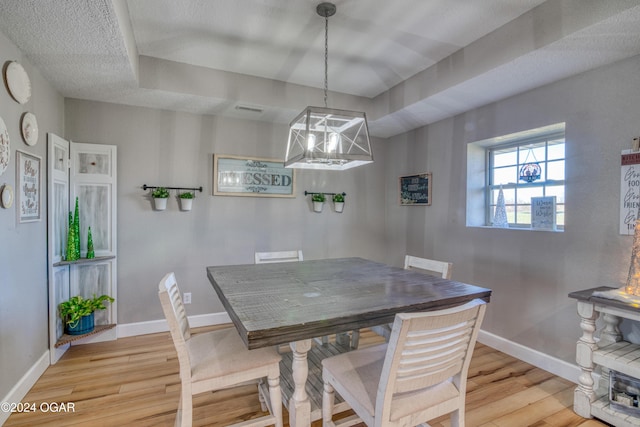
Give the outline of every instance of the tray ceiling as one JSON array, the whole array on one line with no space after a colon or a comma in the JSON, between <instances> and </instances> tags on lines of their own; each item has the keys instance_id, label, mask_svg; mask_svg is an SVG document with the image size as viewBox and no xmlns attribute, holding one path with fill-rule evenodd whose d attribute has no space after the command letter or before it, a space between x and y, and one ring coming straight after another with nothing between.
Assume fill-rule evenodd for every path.
<instances>
[{"instance_id":1,"label":"tray ceiling","mask_svg":"<svg viewBox=\"0 0 640 427\"><path fill-rule=\"evenodd\" d=\"M63 96L205 114L213 114L286 123L308 105L323 105L324 61L324 20L314 12L318 1L302 0L113 0L3 0L0 4L0 29ZM392 136L506 97L640 53L640 1L477 0L473 1L429 0L336 0L337 14L329 19L329 107L366 111L372 136Z\"/></svg>"}]
</instances>

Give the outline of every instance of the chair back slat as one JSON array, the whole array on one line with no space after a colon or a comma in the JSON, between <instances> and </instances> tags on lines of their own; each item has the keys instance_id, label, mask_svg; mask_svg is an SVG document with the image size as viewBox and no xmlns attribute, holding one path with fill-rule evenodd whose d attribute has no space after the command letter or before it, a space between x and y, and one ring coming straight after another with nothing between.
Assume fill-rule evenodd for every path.
<instances>
[{"instance_id":1,"label":"chair back slat","mask_svg":"<svg viewBox=\"0 0 640 427\"><path fill-rule=\"evenodd\" d=\"M379 386L378 400L382 407L391 407L383 404L384 398L392 402L395 395L411 392L417 392L462 374L466 375L477 334L487 305L479 299L461 306L435 312L413 313L405 313L396 315L385 359Z\"/></svg>"},{"instance_id":2,"label":"chair back slat","mask_svg":"<svg viewBox=\"0 0 640 427\"><path fill-rule=\"evenodd\" d=\"M416 269L423 270L429 272L436 273L442 277L447 279L451 279L452 269L452 263L448 262L440 261L417 257L409 255L406 255L404 269Z\"/></svg>"},{"instance_id":3,"label":"chair back slat","mask_svg":"<svg viewBox=\"0 0 640 427\"><path fill-rule=\"evenodd\" d=\"M291 251L265 252L255 252L255 264L267 263L290 262L294 262L303 261L303 255L301 250L295 250Z\"/></svg>"},{"instance_id":4,"label":"chair back slat","mask_svg":"<svg viewBox=\"0 0 640 427\"><path fill-rule=\"evenodd\" d=\"M179 289L175 277L174 273L168 273L161 281L159 285L159 294L163 310L173 339L183 343L190 339L190 327Z\"/></svg>"}]
</instances>

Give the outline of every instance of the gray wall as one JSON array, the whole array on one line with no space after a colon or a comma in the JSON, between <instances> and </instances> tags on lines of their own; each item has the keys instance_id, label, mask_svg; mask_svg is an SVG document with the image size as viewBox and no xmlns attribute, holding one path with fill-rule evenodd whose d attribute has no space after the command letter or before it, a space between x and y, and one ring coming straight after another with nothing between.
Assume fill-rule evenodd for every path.
<instances>
[{"instance_id":1,"label":"gray wall","mask_svg":"<svg viewBox=\"0 0 640 427\"><path fill-rule=\"evenodd\" d=\"M619 154L639 133L640 61L638 57L592 71L384 141L374 141L375 164L345 172L298 171L296 199L211 197L212 153L281 157L287 130L281 125L68 99L64 102L10 42L0 36L2 59L19 59L31 75L34 96L27 106L17 105L4 91L0 96L0 112L12 137L12 164L0 180L15 186L15 148L43 157L43 173L46 177L46 131L77 141L118 145L118 323L128 323L162 319L155 287L164 272L175 271L184 290L192 292L194 303L188 307L189 315L223 311L205 276L205 266L252 262L253 251L301 248L307 259L355 255L400 265L405 253L453 261L453 279L491 287L495 291L483 329L572 363L579 330L574 301L566 297L570 291L606 284L617 286L626 281L632 237L618 235ZM566 230L563 234L465 227L466 143L562 121L566 122L567 144ZM0 346L0 396L5 395L47 349L46 222L16 224L15 208L0 211ZM191 213L179 212L175 197L166 212L155 212L141 185L145 185L204 186ZM433 205L429 207L398 207L397 176L424 171L433 172ZM313 213L303 191L347 192L345 213ZM37 114L41 135L38 145L30 148L21 141L18 127L21 114L28 110Z\"/></svg>"},{"instance_id":2,"label":"gray wall","mask_svg":"<svg viewBox=\"0 0 640 427\"><path fill-rule=\"evenodd\" d=\"M386 145L376 142L373 148L378 161L371 165L343 172L297 170L295 198L271 198L212 196L213 153L270 158L284 157L288 127L269 123L190 114L71 99L65 101L66 137L73 141L118 145L118 323L128 323L162 319L157 293L157 283L167 271L174 271L182 290L192 293L193 303L187 309L189 315L224 311L206 277L205 266L253 262L254 251L302 249L305 259L348 256L359 256L381 261L385 260L384 170ZM181 212L173 191L166 212L154 211L147 192L142 190L142 184L175 187L204 187L203 193L197 193L192 212ZM334 213L329 202L321 214L313 213L305 191L347 192L345 209L342 214Z\"/></svg>"},{"instance_id":3,"label":"gray wall","mask_svg":"<svg viewBox=\"0 0 640 427\"><path fill-rule=\"evenodd\" d=\"M3 84L0 88L0 114L7 127L11 143L11 156L9 168L0 176L0 187L6 184L12 185L16 195L16 149L42 157L42 220L38 222L17 224L17 204L8 209L0 208L0 397L5 396L20 379L48 349L47 255L46 238L47 227L46 216L46 133L51 132L60 135L64 134L63 123L64 100L41 76L17 48L0 33L0 61L4 68L7 61L16 60L23 66L29 75L32 87L32 97L27 104L21 105L13 100ZM35 146L28 146L21 137L20 124L22 114L29 111L36 115L39 129L39 140Z\"/></svg>"},{"instance_id":4,"label":"gray wall","mask_svg":"<svg viewBox=\"0 0 640 427\"><path fill-rule=\"evenodd\" d=\"M453 279L490 287L495 291L482 328L486 331L572 363L575 359L575 342L580 335L575 301L567 297L568 292L603 285L620 286L625 282L629 268L632 237L618 235L620 178L620 151L631 147L632 137L640 135L639 115L640 105L640 57L635 57L492 104L391 139L389 146L386 174L388 245L396 250L387 261L399 263L402 252L454 262ZM465 227L466 145L470 142L552 124L566 121L566 227L563 233L477 228ZM423 172L433 172L433 206L423 208L400 207L393 203L397 174Z\"/></svg>"}]
</instances>

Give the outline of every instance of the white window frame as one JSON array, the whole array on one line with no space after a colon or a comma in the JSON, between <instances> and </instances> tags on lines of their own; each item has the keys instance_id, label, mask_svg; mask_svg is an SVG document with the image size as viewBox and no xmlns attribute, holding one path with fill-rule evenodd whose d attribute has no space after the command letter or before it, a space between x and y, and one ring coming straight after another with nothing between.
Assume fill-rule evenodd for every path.
<instances>
[{"instance_id":1,"label":"white window frame","mask_svg":"<svg viewBox=\"0 0 640 427\"><path fill-rule=\"evenodd\" d=\"M499 190L500 185L491 182L492 173L491 152L501 149L541 143L546 144L550 141L565 139L565 126L563 122L553 125L471 143L467 147L467 212L466 225L472 227L492 227L492 223L495 209L494 199L491 192ZM563 186L566 200L566 188L565 179L559 180L548 180L544 175L540 180L529 183L518 180L502 185L503 190L534 188L542 188L543 195L546 195L546 186ZM531 224L524 224L510 223L509 228L525 230L531 230ZM547 158L545 153L545 159L535 159L542 167L543 173L547 172L546 162ZM558 212L564 214L564 202L558 202ZM556 231L564 231L564 224L558 224ZM518 171L525 159L518 159ZM527 205L527 203L517 203L517 199L510 205ZM563 159L565 163L565 177L566 175L566 151Z\"/></svg>"}]
</instances>

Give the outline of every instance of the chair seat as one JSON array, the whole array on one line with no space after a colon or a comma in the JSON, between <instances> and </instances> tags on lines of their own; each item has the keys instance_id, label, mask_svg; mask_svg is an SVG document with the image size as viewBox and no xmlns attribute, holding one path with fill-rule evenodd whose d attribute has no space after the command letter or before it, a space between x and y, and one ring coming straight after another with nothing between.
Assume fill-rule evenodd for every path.
<instances>
[{"instance_id":1,"label":"chair seat","mask_svg":"<svg viewBox=\"0 0 640 427\"><path fill-rule=\"evenodd\" d=\"M199 381L243 372L253 369L270 365L279 362L281 358L275 348L265 348L248 351L235 329L229 328L198 334L194 334L187 343L192 366L192 381Z\"/></svg>"},{"instance_id":2,"label":"chair seat","mask_svg":"<svg viewBox=\"0 0 640 427\"><path fill-rule=\"evenodd\" d=\"M339 378L339 381L331 381L335 389L341 396L350 395L350 401L366 411L366 415L360 412L363 422L368 425L374 425L375 405L379 380L381 375L388 344L382 344L375 346L346 353L323 360L323 377L329 376L334 378ZM394 421L411 414L427 410L432 407L451 401L459 396L459 391L449 380L424 390L417 392L396 396L390 418ZM340 386L347 383L347 388Z\"/></svg>"},{"instance_id":3,"label":"chair seat","mask_svg":"<svg viewBox=\"0 0 640 427\"><path fill-rule=\"evenodd\" d=\"M327 380L327 375L334 378L340 378L340 382L332 382L336 390L345 400L354 401L369 414L370 419L360 414L365 424L370 425L373 418L378 385L387 349L387 344L378 345L345 353L322 360L323 370L323 378ZM341 387L341 383L350 384L348 389ZM347 399L346 395L350 395L352 399Z\"/></svg>"}]
</instances>

